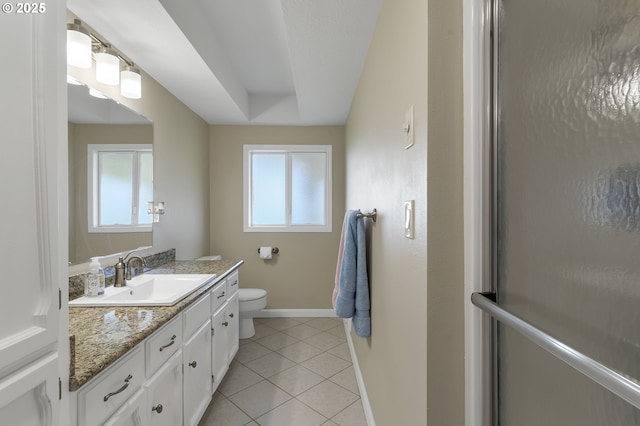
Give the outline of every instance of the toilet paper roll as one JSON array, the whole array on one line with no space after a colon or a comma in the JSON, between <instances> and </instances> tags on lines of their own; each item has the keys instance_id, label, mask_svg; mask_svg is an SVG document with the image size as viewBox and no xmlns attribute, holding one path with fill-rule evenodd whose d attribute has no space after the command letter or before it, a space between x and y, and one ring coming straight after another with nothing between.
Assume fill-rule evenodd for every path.
<instances>
[{"instance_id":1,"label":"toilet paper roll","mask_svg":"<svg viewBox=\"0 0 640 426\"><path fill-rule=\"evenodd\" d=\"M272 247L268 246L262 246L264 247L260 247L259 252L261 260L262 259L272 259Z\"/></svg>"}]
</instances>

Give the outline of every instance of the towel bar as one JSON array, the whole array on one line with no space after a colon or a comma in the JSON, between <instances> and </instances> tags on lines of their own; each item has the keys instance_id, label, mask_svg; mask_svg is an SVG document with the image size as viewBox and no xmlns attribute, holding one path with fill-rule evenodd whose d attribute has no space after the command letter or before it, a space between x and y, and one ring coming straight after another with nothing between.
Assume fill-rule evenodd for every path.
<instances>
[{"instance_id":1,"label":"towel bar","mask_svg":"<svg viewBox=\"0 0 640 426\"><path fill-rule=\"evenodd\" d=\"M377 218L377 209L374 208L372 212L366 213L358 213L357 216L359 218L364 218L362 217L370 218L374 221L372 222L376 222Z\"/></svg>"}]
</instances>

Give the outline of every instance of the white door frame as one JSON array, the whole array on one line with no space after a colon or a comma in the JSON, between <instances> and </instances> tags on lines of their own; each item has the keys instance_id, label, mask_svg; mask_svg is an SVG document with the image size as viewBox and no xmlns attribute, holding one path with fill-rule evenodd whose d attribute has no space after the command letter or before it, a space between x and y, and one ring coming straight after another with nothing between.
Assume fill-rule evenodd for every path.
<instances>
[{"instance_id":1,"label":"white door frame","mask_svg":"<svg viewBox=\"0 0 640 426\"><path fill-rule=\"evenodd\" d=\"M488 10L485 0L463 0L463 61L464 125L464 302L465 324L465 426L481 426L488 425L490 421L490 396L486 389L491 389L487 386L490 376L482 368L488 362L489 352L485 350L489 341L481 310L473 306L470 300L472 292L483 291L483 263L483 178L486 166L483 162L483 138L487 125L487 95L485 94L486 64L489 59L486 48L486 38L489 22L487 18Z\"/></svg>"}]
</instances>

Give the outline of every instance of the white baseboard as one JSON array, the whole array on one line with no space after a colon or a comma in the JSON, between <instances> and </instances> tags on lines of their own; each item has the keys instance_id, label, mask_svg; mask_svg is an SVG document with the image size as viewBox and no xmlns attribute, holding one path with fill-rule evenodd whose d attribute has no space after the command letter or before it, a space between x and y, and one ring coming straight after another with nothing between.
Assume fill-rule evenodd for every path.
<instances>
[{"instance_id":1,"label":"white baseboard","mask_svg":"<svg viewBox=\"0 0 640 426\"><path fill-rule=\"evenodd\" d=\"M375 421L364 383L355 351L351 334L351 321L348 319L343 320L348 344L351 357L360 395L364 413L366 421L368 426L375 426Z\"/></svg>"},{"instance_id":2,"label":"white baseboard","mask_svg":"<svg viewBox=\"0 0 640 426\"><path fill-rule=\"evenodd\" d=\"M279 318L286 317L290 318L301 317L337 317L333 309L264 309L254 316L260 318Z\"/></svg>"}]
</instances>

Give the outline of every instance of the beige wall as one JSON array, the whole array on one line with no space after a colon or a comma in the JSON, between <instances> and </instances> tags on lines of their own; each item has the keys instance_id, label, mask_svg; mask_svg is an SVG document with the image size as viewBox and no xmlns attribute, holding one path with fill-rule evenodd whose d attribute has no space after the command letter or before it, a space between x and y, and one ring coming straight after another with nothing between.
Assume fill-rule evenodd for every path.
<instances>
[{"instance_id":1,"label":"beige wall","mask_svg":"<svg viewBox=\"0 0 640 426\"><path fill-rule=\"evenodd\" d=\"M429 5L429 90L428 113L430 121L428 134L429 144L428 179L428 254L428 366L428 415L429 425L464 425L464 360L463 225L463 104L462 79L462 0L430 0Z\"/></svg>"},{"instance_id":2,"label":"beige wall","mask_svg":"<svg viewBox=\"0 0 640 426\"><path fill-rule=\"evenodd\" d=\"M211 237L210 254L219 254L226 258L245 259L241 275L241 286L263 288L268 291L268 309L331 309L331 297L334 281L337 254L344 208L344 126L302 127L256 126L210 126L210 134ZM333 186L333 233L243 233L243 144L328 144L333 146L332 174ZM277 246L281 252L270 261L260 260L256 249L261 246Z\"/></svg>"},{"instance_id":3,"label":"beige wall","mask_svg":"<svg viewBox=\"0 0 640 426\"><path fill-rule=\"evenodd\" d=\"M353 335L356 352L376 423L380 426L427 425L427 151L427 2L423 0L407 0L399 2L387 0L383 4L347 123L346 140L347 187L346 208L378 209L378 222L371 227L369 262L370 273L372 334L367 340ZM413 105L415 109L415 146L406 151L402 125L406 110ZM404 215L403 204L404 200L415 200L415 239L404 238Z\"/></svg>"},{"instance_id":4,"label":"beige wall","mask_svg":"<svg viewBox=\"0 0 640 426\"><path fill-rule=\"evenodd\" d=\"M87 148L87 144L153 144L153 125L112 125L90 124L75 124L69 123L68 131L69 137L69 167L70 173L73 177L69 182L69 193L74 202L70 207L69 261L75 263L88 261L91 256L110 254L152 244L152 233L88 233Z\"/></svg>"},{"instance_id":5,"label":"beige wall","mask_svg":"<svg viewBox=\"0 0 640 426\"><path fill-rule=\"evenodd\" d=\"M68 73L88 85L97 89L126 106L153 121L154 161L154 195L158 201L166 201L166 214L154 225L153 244L156 251L172 248L176 248L176 256L179 260L196 258L206 253L209 246L209 192L208 184L209 174L208 155L209 125L147 74L143 72L142 79L142 100L133 100L122 97L117 86L105 86L94 79L95 71L68 67Z\"/></svg>"}]
</instances>

